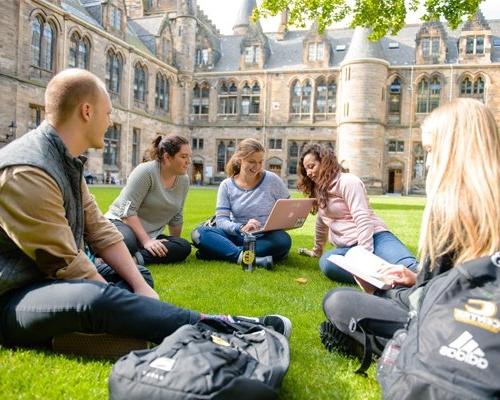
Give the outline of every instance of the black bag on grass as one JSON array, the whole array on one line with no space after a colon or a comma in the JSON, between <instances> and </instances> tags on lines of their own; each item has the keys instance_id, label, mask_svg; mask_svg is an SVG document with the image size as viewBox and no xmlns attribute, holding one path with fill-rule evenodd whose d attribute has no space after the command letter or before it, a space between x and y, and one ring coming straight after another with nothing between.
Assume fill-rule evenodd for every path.
<instances>
[{"instance_id":1,"label":"black bag on grass","mask_svg":"<svg viewBox=\"0 0 500 400\"><path fill-rule=\"evenodd\" d=\"M456 399L500 399L500 252L490 257L483 257L460 265L430 281L421 292L416 310L412 311L408 329L399 329L388 343L378 363L377 377L382 387L384 399L437 399L441 400Z\"/></svg>"},{"instance_id":2,"label":"black bag on grass","mask_svg":"<svg viewBox=\"0 0 500 400\"><path fill-rule=\"evenodd\" d=\"M109 400L127 399L164 400L269 400L277 398L280 385L289 365L290 360L288 340L282 335L271 329L249 322L235 324L218 320L207 319L199 322L195 325L185 325L169 336L156 348L149 350L134 351L118 360L112 370L109 380Z\"/></svg>"}]
</instances>

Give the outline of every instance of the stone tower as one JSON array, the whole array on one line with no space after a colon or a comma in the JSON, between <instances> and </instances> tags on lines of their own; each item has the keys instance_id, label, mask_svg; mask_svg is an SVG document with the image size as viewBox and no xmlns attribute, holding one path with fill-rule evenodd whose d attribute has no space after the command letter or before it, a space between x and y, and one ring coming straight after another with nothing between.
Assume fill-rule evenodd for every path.
<instances>
[{"instance_id":1,"label":"stone tower","mask_svg":"<svg viewBox=\"0 0 500 400\"><path fill-rule=\"evenodd\" d=\"M244 36L247 34L249 27L249 19L252 15L253 9L257 7L256 0L242 0L242 2L236 18L235 23L233 27L233 35L240 35Z\"/></svg>"},{"instance_id":2,"label":"stone tower","mask_svg":"<svg viewBox=\"0 0 500 400\"><path fill-rule=\"evenodd\" d=\"M362 179L370 193L383 193L383 168L385 124L386 118L385 80L388 75L388 62L384 60L380 44L369 40L370 29L357 27L354 32L349 49L341 65L341 73L339 81L339 87L341 95L337 112L338 135L337 140L337 154L339 162L351 172Z\"/></svg>"},{"instance_id":3,"label":"stone tower","mask_svg":"<svg viewBox=\"0 0 500 400\"><path fill-rule=\"evenodd\" d=\"M177 0L177 10L173 32L175 53L175 64L182 74L192 74L194 71L195 47L196 39L196 30L197 22L195 13L196 7L195 0Z\"/></svg>"}]
</instances>

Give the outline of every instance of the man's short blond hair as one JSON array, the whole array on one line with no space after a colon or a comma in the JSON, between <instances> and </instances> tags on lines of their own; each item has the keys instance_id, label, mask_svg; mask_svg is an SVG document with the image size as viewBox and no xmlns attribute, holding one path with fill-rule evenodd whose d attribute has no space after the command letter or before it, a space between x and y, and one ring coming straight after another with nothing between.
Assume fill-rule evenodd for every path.
<instances>
[{"instance_id":1,"label":"man's short blond hair","mask_svg":"<svg viewBox=\"0 0 500 400\"><path fill-rule=\"evenodd\" d=\"M56 123L62 123L68 120L76 110L78 106L85 102L95 104L100 93L106 93L105 85L97 76L90 72L82 69L72 68L62 71L53 77L48 84L45 94L45 106L47 115Z\"/></svg>"}]
</instances>

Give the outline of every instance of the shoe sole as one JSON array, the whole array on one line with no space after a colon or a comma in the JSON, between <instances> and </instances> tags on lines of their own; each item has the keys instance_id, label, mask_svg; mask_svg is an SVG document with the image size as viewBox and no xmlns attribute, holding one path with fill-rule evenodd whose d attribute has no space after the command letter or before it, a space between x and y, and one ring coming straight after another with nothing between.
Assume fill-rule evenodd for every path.
<instances>
[{"instance_id":1,"label":"shoe sole","mask_svg":"<svg viewBox=\"0 0 500 400\"><path fill-rule=\"evenodd\" d=\"M146 349L150 347L150 342L134 338L116 336L109 334L89 334L77 332L64 334L55 336L52 340L52 348L54 352L79 356L83 356L91 358L102 358L115 360L128 353L135 350Z\"/></svg>"},{"instance_id":2,"label":"shoe sole","mask_svg":"<svg viewBox=\"0 0 500 400\"><path fill-rule=\"evenodd\" d=\"M286 317L281 315L271 314L270 313L269 317L277 317L281 319L283 323L284 326L282 334L288 339L290 339L292 331L292 324L290 320Z\"/></svg>"},{"instance_id":3,"label":"shoe sole","mask_svg":"<svg viewBox=\"0 0 500 400\"><path fill-rule=\"evenodd\" d=\"M363 358L363 346L352 338L346 335L340 339L335 338L336 329L333 324L329 321L323 321L320 325L320 339L327 351L332 352L337 352L343 354L347 356L355 357L360 359Z\"/></svg>"}]
</instances>

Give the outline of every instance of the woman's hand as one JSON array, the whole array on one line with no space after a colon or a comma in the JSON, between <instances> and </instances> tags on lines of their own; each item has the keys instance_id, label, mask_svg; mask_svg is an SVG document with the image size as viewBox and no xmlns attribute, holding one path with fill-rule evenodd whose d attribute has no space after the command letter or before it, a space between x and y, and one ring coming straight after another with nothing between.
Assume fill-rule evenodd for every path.
<instances>
[{"instance_id":1,"label":"woman's hand","mask_svg":"<svg viewBox=\"0 0 500 400\"><path fill-rule=\"evenodd\" d=\"M159 240L153 239L151 239L144 243L144 247L151 255L160 257L164 257L168 254L168 250L164 243L166 241L165 239Z\"/></svg>"},{"instance_id":2,"label":"woman's hand","mask_svg":"<svg viewBox=\"0 0 500 400\"><path fill-rule=\"evenodd\" d=\"M389 284L393 287L398 286L403 286L410 287L414 285L416 281L416 273L415 273L406 267L401 265L392 265L386 267L380 271L383 281Z\"/></svg>"},{"instance_id":3,"label":"woman's hand","mask_svg":"<svg viewBox=\"0 0 500 400\"><path fill-rule=\"evenodd\" d=\"M310 250L306 248L299 248L298 250L298 254L304 256L315 258L319 258L321 255L313 249Z\"/></svg>"},{"instance_id":4,"label":"woman's hand","mask_svg":"<svg viewBox=\"0 0 500 400\"><path fill-rule=\"evenodd\" d=\"M261 226L260 222L258 220L254 219L250 219L245 225L240 228L240 231L244 233L250 233L250 232L258 230Z\"/></svg>"}]
</instances>

